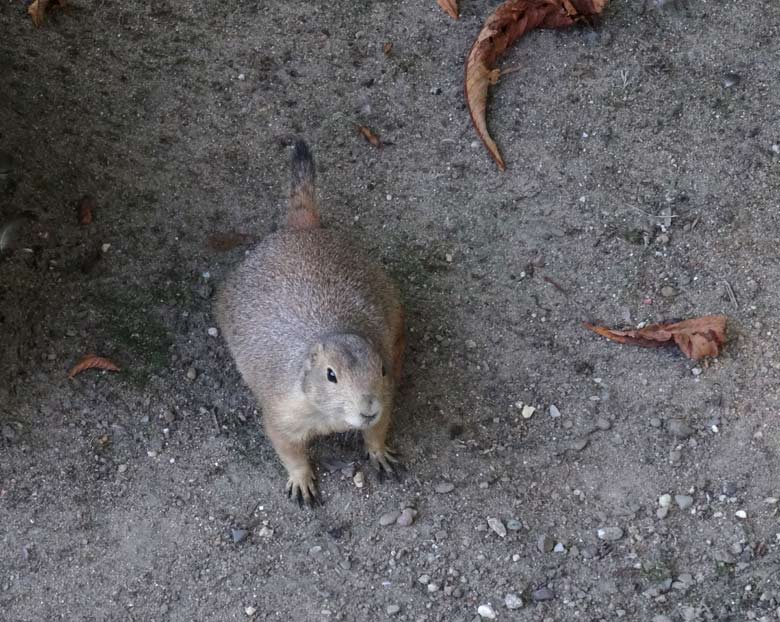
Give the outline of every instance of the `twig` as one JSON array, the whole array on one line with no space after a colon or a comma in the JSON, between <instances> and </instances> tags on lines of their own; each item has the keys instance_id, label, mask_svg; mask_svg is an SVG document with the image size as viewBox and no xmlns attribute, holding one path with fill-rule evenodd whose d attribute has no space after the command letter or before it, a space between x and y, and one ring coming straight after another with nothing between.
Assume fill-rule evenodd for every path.
<instances>
[{"instance_id":1,"label":"twig","mask_svg":"<svg viewBox=\"0 0 780 622\"><path fill-rule=\"evenodd\" d=\"M216 433L218 436L221 432L220 426L218 420L216 413L213 409L212 412L212 417L214 425L216 429Z\"/></svg>"},{"instance_id":2,"label":"twig","mask_svg":"<svg viewBox=\"0 0 780 622\"><path fill-rule=\"evenodd\" d=\"M568 291L556 282L551 278L545 275L544 277L543 275L543 280L550 284L557 290L567 296L568 296Z\"/></svg>"},{"instance_id":3,"label":"twig","mask_svg":"<svg viewBox=\"0 0 780 622\"><path fill-rule=\"evenodd\" d=\"M633 209L651 218L659 220L669 218L676 218L680 216L678 214L662 215L656 215L648 212L634 205L626 204L630 209Z\"/></svg>"},{"instance_id":4,"label":"twig","mask_svg":"<svg viewBox=\"0 0 780 622\"><path fill-rule=\"evenodd\" d=\"M723 282L726 288L727 293L735 309L738 309L738 303L732 288L728 281L724 280Z\"/></svg>"}]
</instances>

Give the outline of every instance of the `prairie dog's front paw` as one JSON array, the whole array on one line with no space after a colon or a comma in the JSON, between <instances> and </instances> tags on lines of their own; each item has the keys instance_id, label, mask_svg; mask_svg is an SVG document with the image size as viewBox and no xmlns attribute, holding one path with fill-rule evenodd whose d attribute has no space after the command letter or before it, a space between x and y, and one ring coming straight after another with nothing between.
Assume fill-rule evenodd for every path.
<instances>
[{"instance_id":1,"label":"prairie dog's front paw","mask_svg":"<svg viewBox=\"0 0 780 622\"><path fill-rule=\"evenodd\" d=\"M386 475L393 475L396 479L400 481L400 475L404 468L396 453L391 450L385 446L380 449L368 449L368 457L371 465L377 472L381 482Z\"/></svg>"},{"instance_id":2,"label":"prairie dog's front paw","mask_svg":"<svg viewBox=\"0 0 780 622\"><path fill-rule=\"evenodd\" d=\"M289 477L286 486L286 490L288 498L295 499L298 503L300 507L304 504L311 506L322 503L318 492L315 475L309 466L305 469L301 468L289 473Z\"/></svg>"}]
</instances>

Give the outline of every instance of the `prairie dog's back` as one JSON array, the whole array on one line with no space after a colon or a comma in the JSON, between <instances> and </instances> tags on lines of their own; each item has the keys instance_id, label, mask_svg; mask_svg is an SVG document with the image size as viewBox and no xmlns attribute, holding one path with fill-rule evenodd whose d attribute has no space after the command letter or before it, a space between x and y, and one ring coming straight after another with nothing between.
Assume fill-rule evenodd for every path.
<instances>
[{"instance_id":1,"label":"prairie dog's back","mask_svg":"<svg viewBox=\"0 0 780 622\"><path fill-rule=\"evenodd\" d=\"M337 232L320 229L286 230L270 236L255 248L223 286L217 301L218 320L240 370L250 385L269 383L268 370L286 370L287 378L276 377L269 381L277 385L293 382L310 345L325 334L350 331L365 335L389 359L392 345L388 339L388 325L399 306L396 288L384 274Z\"/></svg>"}]
</instances>

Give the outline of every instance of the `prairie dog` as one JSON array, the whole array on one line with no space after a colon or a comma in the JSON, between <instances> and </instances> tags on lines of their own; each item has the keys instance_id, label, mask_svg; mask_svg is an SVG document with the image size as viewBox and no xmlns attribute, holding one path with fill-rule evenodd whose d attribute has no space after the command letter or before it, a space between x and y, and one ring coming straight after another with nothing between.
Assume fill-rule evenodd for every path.
<instances>
[{"instance_id":1,"label":"prairie dog","mask_svg":"<svg viewBox=\"0 0 780 622\"><path fill-rule=\"evenodd\" d=\"M400 379L405 343L404 316L397 289L380 266L361 253L343 234L321 228L318 206L315 197L315 165L308 146L302 141L296 142L292 158L291 189L285 226L257 245L223 285L216 300L216 317L241 375L254 394L262 410L265 430L288 473L287 495L310 505L319 500L315 477L307 455L307 442L315 436L355 429L361 430L370 462L381 472L393 473L401 466L387 444L395 389Z\"/></svg>"}]
</instances>

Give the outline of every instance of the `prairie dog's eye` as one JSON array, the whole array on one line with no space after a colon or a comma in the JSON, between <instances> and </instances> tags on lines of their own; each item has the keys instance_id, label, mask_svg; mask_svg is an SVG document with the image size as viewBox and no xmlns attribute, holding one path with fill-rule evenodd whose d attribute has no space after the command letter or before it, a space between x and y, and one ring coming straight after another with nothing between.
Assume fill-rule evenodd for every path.
<instances>
[{"instance_id":1,"label":"prairie dog's eye","mask_svg":"<svg viewBox=\"0 0 780 622\"><path fill-rule=\"evenodd\" d=\"M328 368L327 371L327 380L333 383L337 383L337 378L335 372L330 368Z\"/></svg>"},{"instance_id":2,"label":"prairie dog's eye","mask_svg":"<svg viewBox=\"0 0 780 622\"><path fill-rule=\"evenodd\" d=\"M386 376L386 369L384 365L382 365L381 372L381 373L383 377Z\"/></svg>"}]
</instances>

